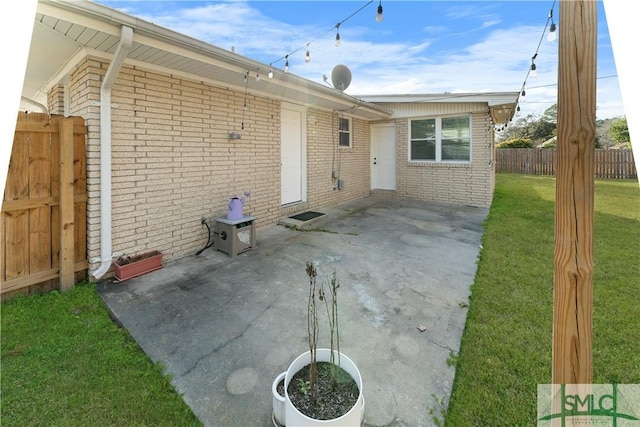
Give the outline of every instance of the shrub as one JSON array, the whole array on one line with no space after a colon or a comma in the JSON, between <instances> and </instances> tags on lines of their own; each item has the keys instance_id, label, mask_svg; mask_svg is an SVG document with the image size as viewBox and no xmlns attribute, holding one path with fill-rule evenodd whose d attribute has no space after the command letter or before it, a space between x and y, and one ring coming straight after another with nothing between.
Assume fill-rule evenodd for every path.
<instances>
[{"instance_id":1,"label":"shrub","mask_svg":"<svg viewBox=\"0 0 640 427\"><path fill-rule=\"evenodd\" d=\"M533 142L528 138L514 138L503 142L496 145L496 148L535 148Z\"/></svg>"}]
</instances>

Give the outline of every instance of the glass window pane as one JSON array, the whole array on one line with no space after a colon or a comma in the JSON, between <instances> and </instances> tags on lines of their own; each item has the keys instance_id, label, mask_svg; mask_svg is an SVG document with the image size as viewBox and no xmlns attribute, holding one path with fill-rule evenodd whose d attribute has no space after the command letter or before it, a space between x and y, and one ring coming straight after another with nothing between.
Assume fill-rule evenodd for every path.
<instances>
[{"instance_id":1,"label":"glass window pane","mask_svg":"<svg viewBox=\"0 0 640 427\"><path fill-rule=\"evenodd\" d=\"M348 147L350 146L349 139L349 135L348 133L340 132L339 135L340 138L339 145L344 147Z\"/></svg>"},{"instance_id":2,"label":"glass window pane","mask_svg":"<svg viewBox=\"0 0 640 427\"><path fill-rule=\"evenodd\" d=\"M411 160L435 160L435 141L411 141Z\"/></svg>"},{"instance_id":3,"label":"glass window pane","mask_svg":"<svg viewBox=\"0 0 640 427\"><path fill-rule=\"evenodd\" d=\"M424 119L422 120L415 120L411 121L411 139L422 139L435 138L436 127L435 124L435 119Z\"/></svg>"},{"instance_id":4,"label":"glass window pane","mask_svg":"<svg viewBox=\"0 0 640 427\"><path fill-rule=\"evenodd\" d=\"M462 116L460 117L450 117L442 118L442 132L444 138L453 137L463 137L469 135L469 116Z\"/></svg>"},{"instance_id":5,"label":"glass window pane","mask_svg":"<svg viewBox=\"0 0 640 427\"><path fill-rule=\"evenodd\" d=\"M344 131L348 132L349 130L349 119L341 118L340 117L339 126L340 131Z\"/></svg>"},{"instance_id":6,"label":"glass window pane","mask_svg":"<svg viewBox=\"0 0 640 427\"><path fill-rule=\"evenodd\" d=\"M468 139L451 139L447 140L442 140L442 160L470 160L470 144Z\"/></svg>"},{"instance_id":7,"label":"glass window pane","mask_svg":"<svg viewBox=\"0 0 640 427\"><path fill-rule=\"evenodd\" d=\"M463 116L459 117L450 117L442 118L442 125L441 158L443 161L450 160L470 160L470 120L468 116Z\"/></svg>"}]
</instances>

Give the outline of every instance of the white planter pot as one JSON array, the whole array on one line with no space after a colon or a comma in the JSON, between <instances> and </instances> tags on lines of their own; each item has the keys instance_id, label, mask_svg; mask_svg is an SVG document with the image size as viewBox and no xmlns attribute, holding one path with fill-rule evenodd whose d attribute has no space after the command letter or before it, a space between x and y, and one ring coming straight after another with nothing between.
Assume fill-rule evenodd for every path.
<instances>
[{"instance_id":1,"label":"white planter pot","mask_svg":"<svg viewBox=\"0 0 640 427\"><path fill-rule=\"evenodd\" d=\"M358 369L354 362L341 352L339 356L334 350L336 362L340 356L340 367L352 376L358 386L359 392L358 398L354 406L345 414L336 419L328 420L318 420L310 418L299 411L290 400L287 391L288 386L294 375L305 366L310 364L310 352L307 351L295 359L291 364L285 373L285 381L284 386L285 390L284 415L283 425L287 427L294 427L303 426L307 427L320 426L327 426L358 427L362 425L364 410L364 402L362 378ZM318 349L316 353L316 358L317 362L330 362L331 349ZM275 411L275 398L274 400L274 413Z\"/></svg>"},{"instance_id":2,"label":"white planter pot","mask_svg":"<svg viewBox=\"0 0 640 427\"><path fill-rule=\"evenodd\" d=\"M274 380L272 384L273 418L278 423L273 425L285 425L285 397L280 395L277 390L277 387L281 380L283 380L286 374L286 371L278 375Z\"/></svg>"}]
</instances>

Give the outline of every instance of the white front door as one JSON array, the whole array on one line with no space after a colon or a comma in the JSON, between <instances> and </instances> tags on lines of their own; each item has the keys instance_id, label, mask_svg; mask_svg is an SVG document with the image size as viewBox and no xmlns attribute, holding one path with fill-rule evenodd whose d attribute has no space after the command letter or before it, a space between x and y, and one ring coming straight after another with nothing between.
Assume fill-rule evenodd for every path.
<instances>
[{"instance_id":1,"label":"white front door","mask_svg":"<svg viewBox=\"0 0 640 427\"><path fill-rule=\"evenodd\" d=\"M284 205L303 201L305 196L305 187L306 183L305 176L306 155L305 146L305 133L304 108L283 103L281 111L281 204Z\"/></svg>"},{"instance_id":2,"label":"white front door","mask_svg":"<svg viewBox=\"0 0 640 427\"><path fill-rule=\"evenodd\" d=\"M371 189L396 190L396 156L395 127L392 123L382 125L372 125L371 160Z\"/></svg>"}]
</instances>

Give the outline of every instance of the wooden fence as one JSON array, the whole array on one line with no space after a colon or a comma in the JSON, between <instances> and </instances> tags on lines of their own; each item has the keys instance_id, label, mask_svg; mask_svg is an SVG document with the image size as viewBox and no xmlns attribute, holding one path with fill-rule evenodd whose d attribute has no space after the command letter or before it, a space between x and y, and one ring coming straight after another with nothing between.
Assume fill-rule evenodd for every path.
<instances>
[{"instance_id":1,"label":"wooden fence","mask_svg":"<svg viewBox=\"0 0 640 427\"><path fill-rule=\"evenodd\" d=\"M509 148L509 149L496 149L496 172L501 172L525 174L555 176L556 163L556 149L535 149ZM596 149L594 158L595 178L606 179L637 179L637 173L632 151L631 149L618 150Z\"/></svg>"},{"instance_id":2,"label":"wooden fence","mask_svg":"<svg viewBox=\"0 0 640 427\"><path fill-rule=\"evenodd\" d=\"M83 119L78 117L67 118L42 114L21 112L18 116L0 219L0 293L4 299L15 294L54 289L66 290L86 276L87 265L86 234L86 208L87 202L86 179L86 153L85 148L87 129Z\"/></svg>"}]
</instances>

